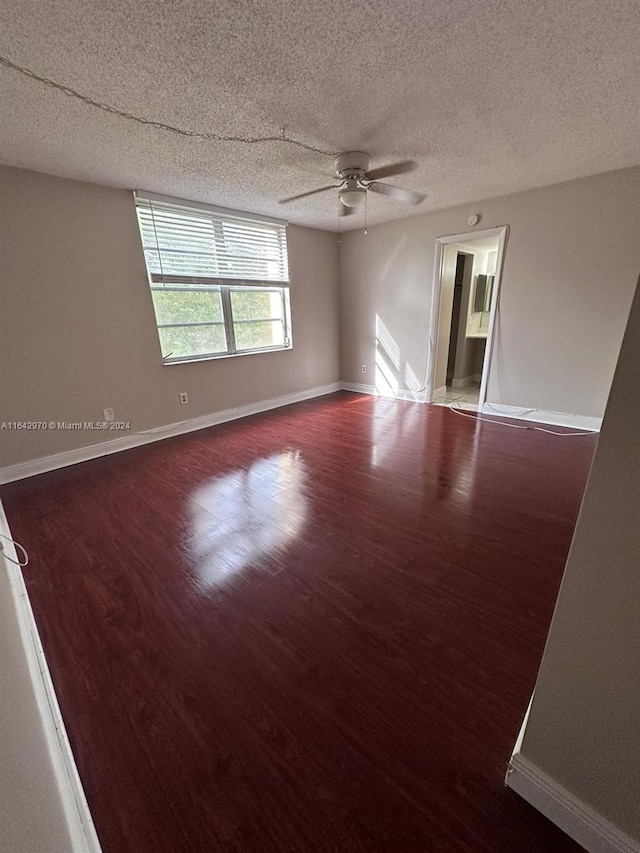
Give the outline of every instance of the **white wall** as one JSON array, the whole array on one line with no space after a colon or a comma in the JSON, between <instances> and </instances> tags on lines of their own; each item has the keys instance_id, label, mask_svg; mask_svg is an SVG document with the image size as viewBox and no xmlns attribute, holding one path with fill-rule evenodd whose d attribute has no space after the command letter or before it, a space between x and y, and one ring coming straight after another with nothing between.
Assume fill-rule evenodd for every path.
<instances>
[{"instance_id":1,"label":"white wall","mask_svg":"<svg viewBox=\"0 0 640 853\"><path fill-rule=\"evenodd\" d=\"M596 417L602 416L640 262L638 223L640 219L640 166L443 211L415 216L370 228L367 237L359 230L343 234L340 247L340 272L342 379L351 382L362 382L361 364L375 364L376 317L385 325L399 352L398 380L401 388L410 388L416 376L420 387L426 374L435 242L437 236L468 232L467 217L472 211L481 214L479 229L510 225L501 290L496 342L488 389L488 402Z\"/></svg>"},{"instance_id":2,"label":"white wall","mask_svg":"<svg viewBox=\"0 0 640 853\"><path fill-rule=\"evenodd\" d=\"M291 225L288 232L294 350L242 356L187 364L163 365L132 196L131 192L0 166L0 239L2 247L2 301L0 313L0 421L102 421L102 408L112 407L117 420L130 421L133 433L247 404L336 382L340 380L337 235ZM6 466L114 438L113 434L79 431L1 432L0 437L0 465ZM178 392L188 391L189 406L179 405Z\"/></svg>"},{"instance_id":3,"label":"white wall","mask_svg":"<svg viewBox=\"0 0 640 853\"><path fill-rule=\"evenodd\" d=\"M634 838L640 847L640 283L622 346L596 452L574 536L521 747L521 755L605 819Z\"/></svg>"},{"instance_id":4,"label":"white wall","mask_svg":"<svg viewBox=\"0 0 640 853\"><path fill-rule=\"evenodd\" d=\"M0 697L0 850L9 853L69 853L76 849L62 794L58 785L51 745L36 692L38 686L27 658L27 649L32 647L31 638L22 633L9 573L19 571L0 554L0 659L2 671ZM7 532L4 514L0 504L0 531Z\"/></svg>"}]
</instances>

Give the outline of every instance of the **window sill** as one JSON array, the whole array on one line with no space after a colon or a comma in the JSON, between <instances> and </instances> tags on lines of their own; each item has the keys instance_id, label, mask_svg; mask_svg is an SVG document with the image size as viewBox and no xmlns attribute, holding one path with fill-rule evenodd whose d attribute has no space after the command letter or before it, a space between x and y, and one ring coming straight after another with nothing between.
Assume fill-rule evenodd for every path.
<instances>
[{"instance_id":1,"label":"window sill","mask_svg":"<svg viewBox=\"0 0 640 853\"><path fill-rule=\"evenodd\" d=\"M197 356L192 356L181 358L162 360L162 366L173 366L183 364L189 364L207 361L213 361L231 359L246 356L289 351L293 350L293 345L283 347L275 347L249 350L233 353L226 353Z\"/></svg>"}]
</instances>

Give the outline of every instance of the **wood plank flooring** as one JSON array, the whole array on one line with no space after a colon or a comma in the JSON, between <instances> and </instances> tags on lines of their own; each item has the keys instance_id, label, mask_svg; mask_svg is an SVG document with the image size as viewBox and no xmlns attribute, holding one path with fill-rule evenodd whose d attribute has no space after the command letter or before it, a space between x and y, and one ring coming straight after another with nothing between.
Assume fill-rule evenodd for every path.
<instances>
[{"instance_id":1,"label":"wood plank flooring","mask_svg":"<svg viewBox=\"0 0 640 853\"><path fill-rule=\"evenodd\" d=\"M502 784L507 763L532 690L594 447L595 437L564 438L477 423L441 407L371 398L344 392L3 486L0 492L14 536L30 551L26 582L79 770L105 853L401 853L440 851L568 853L582 849Z\"/></svg>"}]
</instances>

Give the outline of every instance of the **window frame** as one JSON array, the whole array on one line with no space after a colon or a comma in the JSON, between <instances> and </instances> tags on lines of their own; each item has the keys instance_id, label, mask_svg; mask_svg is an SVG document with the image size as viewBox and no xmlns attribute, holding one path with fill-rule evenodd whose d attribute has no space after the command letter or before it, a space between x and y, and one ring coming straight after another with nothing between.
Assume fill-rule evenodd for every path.
<instances>
[{"instance_id":1,"label":"window frame","mask_svg":"<svg viewBox=\"0 0 640 853\"><path fill-rule=\"evenodd\" d=\"M268 352L286 349L291 349L290 321L288 307L288 288L273 286L250 287L245 285L228 286L221 287L221 295L224 315L226 320L228 309L230 324L229 323L228 346L233 348L232 355L248 354L259 352ZM233 319L232 292L249 292L255 291L262 293L276 293L280 296L281 304L281 318L273 318ZM251 323L262 323L266 322L282 322L284 344L265 347L239 349L237 345L235 327L236 323L240 324Z\"/></svg>"},{"instance_id":2,"label":"window frame","mask_svg":"<svg viewBox=\"0 0 640 853\"><path fill-rule=\"evenodd\" d=\"M219 291L223 320L179 323L160 323L155 316L159 342L162 350L162 343L159 333L159 329L211 326L222 326L225 334L226 349L216 352L175 356L170 353L162 357L162 362L167 365L186 362L207 360L293 349L290 315L290 292L288 286L264 285L214 285L206 286L195 284L189 285L171 282L171 276L165 275L151 274L150 293L168 291L184 293ZM282 318L262 318L246 320L234 320L231 298L232 291L253 291L261 293L279 293L282 306ZM282 322L284 344L266 347L244 348L239 349L236 344L234 323L257 323L260 322ZM160 279L159 283L153 280Z\"/></svg>"},{"instance_id":3,"label":"window frame","mask_svg":"<svg viewBox=\"0 0 640 853\"><path fill-rule=\"evenodd\" d=\"M156 238L156 247L145 245L140 210L150 210L152 219L154 215L154 203L165 210L168 206L190 212L210 215L216 247L224 240L224 223L238 224L238 220L254 224L286 225L280 221L233 211L222 210L199 203L193 203L134 191L136 211L142 248L152 300L154 293L171 292L189 293L214 291L219 293L223 320L207 320L178 323L159 323L154 301L153 309L163 365L169 365L289 350L293 349L290 296L290 280L251 279L246 277L185 275L151 271L147 257L147 250L157 252L161 267L162 251ZM196 353L174 356L171 352L164 356L161 329L222 326L227 349L214 352ZM281 316L233 320L232 292L247 292L276 293L280 296ZM263 347L237 348L235 324L263 323L282 323L283 344ZM278 237L281 253L288 271L288 248L285 231L281 231ZM224 264L228 266L229 260L225 259Z\"/></svg>"}]
</instances>

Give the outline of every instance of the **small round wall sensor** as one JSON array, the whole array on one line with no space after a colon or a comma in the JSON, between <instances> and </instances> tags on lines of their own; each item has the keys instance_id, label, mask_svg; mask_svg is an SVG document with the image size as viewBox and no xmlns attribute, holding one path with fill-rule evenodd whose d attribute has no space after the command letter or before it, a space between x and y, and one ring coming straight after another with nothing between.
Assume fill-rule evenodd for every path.
<instances>
[{"instance_id":1,"label":"small round wall sensor","mask_svg":"<svg viewBox=\"0 0 640 853\"><path fill-rule=\"evenodd\" d=\"M479 221L479 217L477 214L473 214L469 216L467 221L469 226L475 226Z\"/></svg>"}]
</instances>

